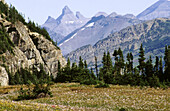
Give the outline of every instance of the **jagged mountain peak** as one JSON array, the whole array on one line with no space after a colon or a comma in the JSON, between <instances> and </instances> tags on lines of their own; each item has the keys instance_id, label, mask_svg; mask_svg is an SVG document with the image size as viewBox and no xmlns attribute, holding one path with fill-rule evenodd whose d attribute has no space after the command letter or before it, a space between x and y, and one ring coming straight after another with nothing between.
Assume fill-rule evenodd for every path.
<instances>
[{"instance_id":1,"label":"jagged mountain peak","mask_svg":"<svg viewBox=\"0 0 170 111\"><path fill-rule=\"evenodd\" d=\"M48 18L45 23L55 22L55 19L53 17L49 16L48 17Z\"/></svg>"},{"instance_id":2,"label":"jagged mountain peak","mask_svg":"<svg viewBox=\"0 0 170 111\"><path fill-rule=\"evenodd\" d=\"M118 14L116 12L112 12L109 16L108 14L108 17L116 17Z\"/></svg>"},{"instance_id":3,"label":"jagged mountain peak","mask_svg":"<svg viewBox=\"0 0 170 111\"><path fill-rule=\"evenodd\" d=\"M76 17L79 19L84 19L85 18L78 10L76 13Z\"/></svg>"},{"instance_id":4,"label":"jagged mountain peak","mask_svg":"<svg viewBox=\"0 0 170 111\"><path fill-rule=\"evenodd\" d=\"M124 15L124 17L132 19L135 19L137 17L135 15L131 14L128 14Z\"/></svg>"},{"instance_id":5,"label":"jagged mountain peak","mask_svg":"<svg viewBox=\"0 0 170 111\"><path fill-rule=\"evenodd\" d=\"M63 8L62 13L63 14L68 14L73 13L67 5Z\"/></svg>"},{"instance_id":6,"label":"jagged mountain peak","mask_svg":"<svg viewBox=\"0 0 170 111\"><path fill-rule=\"evenodd\" d=\"M108 17L108 14L104 12L98 12L97 15L96 13L94 17L97 17L102 15L106 17L107 15Z\"/></svg>"},{"instance_id":7,"label":"jagged mountain peak","mask_svg":"<svg viewBox=\"0 0 170 111\"><path fill-rule=\"evenodd\" d=\"M68 6L65 6L62 10L62 12L60 16L58 18L54 20L53 18L49 16L47 20L42 26L43 27L48 31L51 37L54 41L60 42L63 38L76 29L81 27L86 24L89 19L84 17L80 12L77 12L76 15L72 12Z\"/></svg>"}]
</instances>

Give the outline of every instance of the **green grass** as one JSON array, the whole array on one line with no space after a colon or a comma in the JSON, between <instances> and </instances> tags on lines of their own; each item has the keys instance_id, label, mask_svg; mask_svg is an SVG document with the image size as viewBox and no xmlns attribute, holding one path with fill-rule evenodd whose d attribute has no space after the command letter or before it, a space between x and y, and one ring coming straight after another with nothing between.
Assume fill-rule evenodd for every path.
<instances>
[{"instance_id":1,"label":"green grass","mask_svg":"<svg viewBox=\"0 0 170 111\"><path fill-rule=\"evenodd\" d=\"M88 85L81 85L77 83L60 83L52 86L51 90L54 96L51 98L49 97L45 98L41 98L33 100L15 101L11 100L17 97L17 89L18 91L20 86L18 86L0 87L0 91L4 89L4 95L1 91L0 102L0 111L3 110L9 110L9 111L21 109L19 110L33 110L31 109L38 110L64 110L68 111L73 110L73 111L78 110L85 110L90 111L88 110L100 111L115 110L119 111L124 109L130 111L154 111L152 110L159 111L166 111L170 110L170 88L165 90L162 89L146 88L141 89L140 87L123 86L115 85L110 85L110 88L97 88L96 89L94 85L86 86Z\"/></svg>"}]
</instances>

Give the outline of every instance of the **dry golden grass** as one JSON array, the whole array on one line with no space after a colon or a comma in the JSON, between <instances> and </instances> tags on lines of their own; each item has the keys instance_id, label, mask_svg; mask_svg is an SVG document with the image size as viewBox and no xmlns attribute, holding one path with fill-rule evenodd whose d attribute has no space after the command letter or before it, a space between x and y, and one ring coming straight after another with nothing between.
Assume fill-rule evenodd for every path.
<instances>
[{"instance_id":1,"label":"dry golden grass","mask_svg":"<svg viewBox=\"0 0 170 111\"><path fill-rule=\"evenodd\" d=\"M54 96L55 97L49 98L41 98L33 100L27 100L16 102L12 101L12 99L16 98L18 93L17 94L17 90L21 87L19 86L0 87L0 92L4 90L2 89L8 90L9 94L1 94L0 97L0 107L4 107L0 109L1 111L1 109L14 110L18 110L17 107L21 110L32 110L31 107L35 110L66 110L71 111L69 110L77 111L75 110L98 111L103 111L118 110L122 108L123 108L129 111L170 111L170 88L165 90L162 89L146 88L141 89L140 87L122 86L117 85L113 85L112 84L110 88L94 88L94 86L79 85L78 83L61 83L53 85L51 89ZM11 107L14 109L10 109Z\"/></svg>"}]
</instances>

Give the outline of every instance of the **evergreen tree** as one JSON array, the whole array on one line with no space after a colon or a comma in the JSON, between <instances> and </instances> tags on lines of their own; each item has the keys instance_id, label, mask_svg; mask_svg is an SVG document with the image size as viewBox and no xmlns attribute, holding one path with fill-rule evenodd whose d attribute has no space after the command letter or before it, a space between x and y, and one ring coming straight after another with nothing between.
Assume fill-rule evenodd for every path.
<instances>
[{"instance_id":1,"label":"evergreen tree","mask_svg":"<svg viewBox=\"0 0 170 111\"><path fill-rule=\"evenodd\" d=\"M99 73L100 77L100 80L104 80L105 83L111 83L113 78L112 75L112 71L113 65L112 67L112 62L109 51L108 51L107 56L105 52L104 51L103 58L103 62L102 60L103 66L100 70L100 75Z\"/></svg>"},{"instance_id":2,"label":"evergreen tree","mask_svg":"<svg viewBox=\"0 0 170 111\"><path fill-rule=\"evenodd\" d=\"M96 77L94 73L92 67L90 71L91 74L91 78L95 80L96 80Z\"/></svg>"},{"instance_id":3,"label":"evergreen tree","mask_svg":"<svg viewBox=\"0 0 170 111\"><path fill-rule=\"evenodd\" d=\"M105 52L104 52L102 60L103 66L104 67L100 68L99 76L99 80L103 81L104 74L106 73L107 69L107 56Z\"/></svg>"},{"instance_id":4,"label":"evergreen tree","mask_svg":"<svg viewBox=\"0 0 170 111\"><path fill-rule=\"evenodd\" d=\"M156 60L154 68L155 74L157 77L159 73L159 60L158 56L156 56Z\"/></svg>"},{"instance_id":5,"label":"evergreen tree","mask_svg":"<svg viewBox=\"0 0 170 111\"><path fill-rule=\"evenodd\" d=\"M169 82L170 80L170 46L165 46L165 57L164 55L165 66L164 79Z\"/></svg>"},{"instance_id":6,"label":"evergreen tree","mask_svg":"<svg viewBox=\"0 0 170 111\"><path fill-rule=\"evenodd\" d=\"M72 63L71 71L71 75L72 81L77 82L78 80L77 76L79 76L78 73L79 75L78 70L78 68L76 64L77 63Z\"/></svg>"},{"instance_id":7,"label":"evergreen tree","mask_svg":"<svg viewBox=\"0 0 170 111\"><path fill-rule=\"evenodd\" d=\"M84 67L83 61L80 55L79 60L79 68L81 69L85 68Z\"/></svg>"},{"instance_id":8,"label":"evergreen tree","mask_svg":"<svg viewBox=\"0 0 170 111\"><path fill-rule=\"evenodd\" d=\"M70 59L68 57L67 62L67 64L65 68L64 67L64 72L63 70L65 80L71 82L71 72L70 63Z\"/></svg>"},{"instance_id":9,"label":"evergreen tree","mask_svg":"<svg viewBox=\"0 0 170 111\"><path fill-rule=\"evenodd\" d=\"M133 56L131 52L127 54L127 62L128 60L127 67L127 73L132 73L133 69Z\"/></svg>"},{"instance_id":10,"label":"evergreen tree","mask_svg":"<svg viewBox=\"0 0 170 111\"><path fill-rule=\"evenodd\" d=\"M103 69L104 67L106 70L107 66L107 56L105 52L104 52L102 60L103 65Z\"/></svg>"},{"instance_id":11,"label":"evergreen tree","mask_svg":"<svg viewBox=\"0 0 170 111\"><path fill-rule=\"evenodd\" d=\"M150 57L149 59L146 63L145 68L145 72L147 80L148 80L148 78L153 76L153 68L151 56Z\"/></svg>"},{"instance_id":12,"label":"evergreen tree","mask_svg":"<svg viewBox=\"0 0 170 111\"><path fill-rule=\"evenodd\" d=\"M97 62L97 57L95 55L95 66L97 79L99 79L98 67Z\"/></svg>"},{"instance_id":13,"label":"evergreen tree","mask_svg":"<svg viewBox=\"0 0 170 111\"><path fill-rule=\"evenodd\" d=\"M115 63L114 68L114 72L117 73L119 72L118 61L118 54L117 50L114 50L113 56L115 57Z\"/></svg>"},{"instance_id":14,"label":"evergreen tree","mask_svg":"<svg viewBox=\"0 0 170 111\"><path fill-rule=\"evenodd\" d=\"M84 62L85 69L87 69L88 68L86 60Z\"/></svg>"},{"instance_id":15,"label":"evergreen tree","mask_svg":"<svg viewBox=\"0 0 170 111\"><path fill-rule=\"evenodd\" d=\"M143 45L141 44L140 48L138 61L139 63L138 67L140 71L140 74L141 72L144 77L145 67L145 56L144 58L145 55L144 54Z\"/></svg>"},{"instance_id":16,"label":"evergreen tree","mask_svg":"<svg viewBox=\"0 0 170 111\"><path fill-rule=\"evenodd\" d=\"M110 56L110 52L108 50L107 55L107 63L106 61L107 65L106 63L107 69L109 71L111 71L113 67L112 62L112 60Z\"/></svg>"},{"instance_id":17,"label":"evergreen tree","mask_svg":"<svg viewBox=\"0 0 170 111\"><path fill-rule=\"evenodd\" d=\"M162 57L160 57L159 64L159 73L158 78L159 76L160 81L163 81L163 75L164 77L163 72L163 68L162 61Z\"/></svg>"}]
</instances>

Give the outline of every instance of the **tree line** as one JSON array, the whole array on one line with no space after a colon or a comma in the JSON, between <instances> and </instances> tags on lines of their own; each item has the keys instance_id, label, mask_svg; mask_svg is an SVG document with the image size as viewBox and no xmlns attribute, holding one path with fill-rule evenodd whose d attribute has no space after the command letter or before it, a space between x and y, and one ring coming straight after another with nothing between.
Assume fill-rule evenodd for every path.
<instances>
[{"instance_id":1,"label":"tree line","mask_svg":"<svg viewBox=\"0 0 170 111\"><path fill-rule=\"evenodd\" d=\"M125 62L123 53L120 47L118 50L114 50L114 52L112 55L114 58L114 66L110 55L110 52L104 52L103 56L102 61L103 66L98 70L97 59L95 56L95 68L96 76L94 73L91 67L90 71L87 67L87 64L85 60L84 63L81 57L79 59L79 64L73 63L71 67L69 57L67 61L67 66L64 68L60 68L60 61L59 64L58 70L59 70L56 80L56 82L78 82L83 83L83 81L88 84L93 83L98 83L94 81L101 81L107 84L131 85L134 86L145 86L158 87L162 86L162 87L166 86L170 86L170 46L165 46L165 51L164 58L156 56L155 58L156 58L154 65L153 64L151 55L148 60L146 60L143 45L141 44L139 53L139 57L138 59L139 65L136 67L133 66L133 55L131 52L126 55L126 61L128 62ZM163 58L164 60L164 67L163 64Z\"/></svg>"},{"instance_id":2,"label":"tree line","mask_svg":"<svg viewBox=\"0 0 170 111\"><path fill-rule=\"evenodd\" d=\"M113 54L115 62L113 66L109 51L106 55L106 53L103 54L103 61L102 59L103 66L100 70L98 79L105 82L105 83L114 84L127 85L127 84L140 86L144 86L159 87L162 85L164 86L165 85L170 86L170 46L165 46L165 50L164 61L165 62L164 69L163 68L163 64L162 57L158 58L160 57L156 56L155 65L153 65L152 59L151 55L148 60L146 60L144 52L143 45L141 44L139 53L139 57L138 59L139 65L136 67L133 66L133 56L131 52L127 54L126 58L127 60L127 62L125 62L123 55L123 53L121 49L115 50Z\"/></svg>"}]
</instances>

